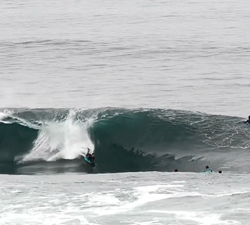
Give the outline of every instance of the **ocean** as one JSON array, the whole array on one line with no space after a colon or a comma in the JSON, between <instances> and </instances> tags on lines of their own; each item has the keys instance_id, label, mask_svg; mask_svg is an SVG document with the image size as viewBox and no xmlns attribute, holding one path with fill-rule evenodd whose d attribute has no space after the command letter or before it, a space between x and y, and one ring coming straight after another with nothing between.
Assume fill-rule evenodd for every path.
<instances>
[{"instance_id":1,"label":"ocean","mask_svg":"<svg viewBox=\"0 0 250 225\"><path fill-rule=\"evenodd\" d=\"M157 225L162 224L181 225L250 225L250 167L250 127L245 122L250 114L249 108L250 84L250 47L249 42L250 2L245 0L202 1L198 0L176 1L171 0L159 1L148 0L122 1L107 0L79 1L32 0L18 1L0 1L0 180L0 225L45 224L51 225L58 224L69 225L88 224L93 225L112 224ZM88 149L96 154L95 167L91 167L84 159ZM203 173L206 165L213 169L212 173Z\"/></svg>"}]
</instances>

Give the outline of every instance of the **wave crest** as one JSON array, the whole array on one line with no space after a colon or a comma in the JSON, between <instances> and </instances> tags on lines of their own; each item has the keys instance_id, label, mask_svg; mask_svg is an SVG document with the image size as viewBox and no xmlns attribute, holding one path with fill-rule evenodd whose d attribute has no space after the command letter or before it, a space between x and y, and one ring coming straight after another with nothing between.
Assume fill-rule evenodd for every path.
<instances>
[{"instance_id":1,"label":"wave crest","mask_svg":"<svg viewBox=\"0 0 250 225\"><path fill-rule=\"evenodd\" d=\"M249 151L250 145L250 129L242 123L241 118L205 114L184 111L156 109L140 109L134 110L111 108L102 108L89 110L47 109L27 109L11 110L11 114L1 112L0 133L0 163L9 165L14 162L14 166L21 166L30 162L47 161L47 162L65 160L69 161L76 160L86 154L87 147L96 152L97 172L146 171L150 170L163 171L171 171L176 168L182 171L200 171L208 163L215 168L221 168L225 169L234 167L235 170L246 169L250 159Z\"/></svg>"}]
</instances>

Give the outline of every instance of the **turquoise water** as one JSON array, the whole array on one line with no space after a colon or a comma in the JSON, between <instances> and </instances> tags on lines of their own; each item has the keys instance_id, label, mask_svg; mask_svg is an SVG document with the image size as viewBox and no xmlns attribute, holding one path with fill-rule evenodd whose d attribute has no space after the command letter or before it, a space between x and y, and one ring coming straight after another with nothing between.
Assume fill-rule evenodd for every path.
<instances>
[{"instance_id":1,"label":"turquoise water","mask_svg":"<svg viewBox=\"0 0 250 225\"><path fill-rule=\"evenodd\" d=\"M153 1L149 0L121 1L107 0L103 1L33 0L19 1L0 1L0 109L0 171L1 175L0 210L0 224L69 224L129 224L154 225L158 224L211 225L248 225L249 209L249 127L242 122L249 116L250 72L249 23L250 2L246 0L201 1L197 0L178 1ZM96 168L92 170L82 163L88 147L96 153ZM214 173L201 173L208 164ZM179 173L171 173L177 168Z\"/></svg>"},{"instance_id":2,"label":"turquoise water","mask_svg":"<svg viewBox=\"0 0 250 225\"><path fill-rule=\"evenodd\" d=\"M72 109L13 109L3 112L0 124L0 173L15 174L43 174L72 172L93 173L107 173L153 171L163 171L170 172L177 168L183 172L199 172L204 170L204 165L209 164L216 171L220 170L243 173L249 172L249 159L250 133L249 128L240 117L222 116L187 111L155 109L136 109L130 110L122 108L101 108L88 110ZM96 167L92 168L84 163L84 157L89 149L96 154Z\"/></svg>"}]
</instances>

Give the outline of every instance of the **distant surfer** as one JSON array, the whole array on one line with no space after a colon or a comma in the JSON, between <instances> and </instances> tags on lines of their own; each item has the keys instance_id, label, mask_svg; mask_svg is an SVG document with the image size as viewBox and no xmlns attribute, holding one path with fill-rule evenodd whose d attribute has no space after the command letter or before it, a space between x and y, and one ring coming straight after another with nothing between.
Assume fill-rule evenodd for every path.
<instances>
[{"instance_id":1,"label":"distant surfer","mask_svg":"<svg viewBox=\"0 0 250 225\"><path fill-rule=\"evenodd\" d=\"M208 167L210 166L206 166L205 170L203 171L206 172L212 172L212 170Z\"/></svg>"},{"instance_id":2,"label":"distant surfer","mask_svg":"<svg viewBox=\"0 0 250 225\"><path fill-rule=\"evenodd\" d=\"M249 116L247 121L244 122L250 125L250 116Z\"/></svg>"}]
</instances>

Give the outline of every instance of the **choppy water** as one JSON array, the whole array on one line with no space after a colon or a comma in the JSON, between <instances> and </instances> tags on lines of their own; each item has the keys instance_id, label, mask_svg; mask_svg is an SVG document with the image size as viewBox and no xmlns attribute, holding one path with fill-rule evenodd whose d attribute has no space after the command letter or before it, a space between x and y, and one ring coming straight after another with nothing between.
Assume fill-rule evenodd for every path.
<instances>
[{"instance_id":1,"label":"choppy water","mask_svg":"<svg viewBox=\"0 0 250 225\"><path fill-rule=\"evenodd\" d=\"M147 172L145 173L132 173L98 175L93 176L89 175L77 175L69 174L61 176L12 176L2 175L0 198L2 206L0 210L2 224L46 224L50 225L55 224L74 225L81 224L182 224L195 225L199 224L206 225L223 225L221 224L231 225L248 224L249 220L249 211L250 207L249 200L249 175L226 174L180 173L169 173Z\"/></svg>"},{"instance_id":2,"label":"choppy water","mask_svg":"<svg viewBox=\"0 0 250 225\"><path fill-rule=\"evenodd\" d=\"M109 0L105 1L48 1L15 0L0 2L0 153L1 192L0 224L183 224L187 225L206 224L248 224L249 210L249 141L250 129L243 122L249 114L250 79L250 51L249 42L250 2L246 0L198 1L152 1L148 0L122 1ZM96 152L96 167L91 169L81 162L87 147ZM216 172L221 168L225 173L199 174L208 163ZM168 173L177 167L181 173Z\"/></svg>"}]
</instances>

